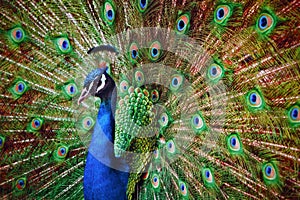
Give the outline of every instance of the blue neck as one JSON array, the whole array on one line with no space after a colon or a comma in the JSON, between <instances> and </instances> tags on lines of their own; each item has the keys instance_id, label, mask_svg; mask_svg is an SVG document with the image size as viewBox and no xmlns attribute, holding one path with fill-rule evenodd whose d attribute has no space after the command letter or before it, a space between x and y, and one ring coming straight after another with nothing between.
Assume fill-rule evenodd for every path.
<instances>
[{"instance_id":1,"label":"blue neck","mask_svg":"<svg viewBox=\"0 0 300 200\"><path fill-rule=\"evenodd\" d=\"M93 133L92 138L88 152L85 170L84 175L84 191L85 199L126 199L126 191L129 173L129 167L124 159L120 158L115 158L114 153L114 149L113 145L114 139L114 129L115 123L112 111L111 104L111 100L109 99L102 102L99 110Z\"/></svg>"}]
</instances>

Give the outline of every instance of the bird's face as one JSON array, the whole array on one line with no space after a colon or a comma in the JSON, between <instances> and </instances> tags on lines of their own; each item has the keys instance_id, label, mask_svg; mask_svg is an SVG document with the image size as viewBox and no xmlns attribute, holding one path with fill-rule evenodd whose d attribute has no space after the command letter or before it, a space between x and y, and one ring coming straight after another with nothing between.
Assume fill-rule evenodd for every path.
<instances>
[{"instance_id":1,"label":"bird's face","mask_svg":"<svg viewBox=\"0 0 300 200\"><path fill-rule=\"evenodd\" d=\"M94 96L101 98L102 100L107 99L111 96L113 89L114 91L115 84L113 80L106 72L106 68L97 68L88 74L84 82L84 86L81 94L78 100L78 104L79 104L85 99L91 95Z\"/></svg>"}]
</instances>

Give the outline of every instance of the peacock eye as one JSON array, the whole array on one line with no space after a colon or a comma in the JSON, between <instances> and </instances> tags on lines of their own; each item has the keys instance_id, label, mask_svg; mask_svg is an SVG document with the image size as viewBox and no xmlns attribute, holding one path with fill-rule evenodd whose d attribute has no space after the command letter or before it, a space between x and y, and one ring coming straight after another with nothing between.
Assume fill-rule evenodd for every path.
<instances>
[{"instance_id":1,"label":"peacock eye","mask_svg":"<svg viewBox=\"0 0 300 200\"><path fill-rule=\"evenodd\" d=\"M131 54L133 59L137 59L136 58L138 54L137 50L133 49Z\"/></svg>"},{"instance_id":2,"label":"peacock eye","mask_svg":"<svg viewBox=\"0 0 300 200\"><path fill-rule=\"evenodd\" d=\"M181 181L180 180L179 185L180 192L183 196L187 196L187 187L185 183Z\"/></svg>"},{"instance_id":3,"label":"peacock eye","mask_svg":"<svg viewBox=\"0 0 300 200\"><path fill-rule=\"evenodd\" d=\"M231 8L227 5L222 5L218 6L215 12L215 17L214 15L215 22L217 22L219 24L224 24L229 17L230 17L231 13Z\"/></svg>"},{"instance_id":4,"label":"peacock eye","mask_svg":"<svg viewBox=\"0 0 300 200\"><path fill-rule=\"evenodd\" d=\"M56 45L59 51L60 52L64 54L65 54L69 53L72 49L68 38L64 37L60 37L62 38L57 38L56 41Z\"/></svg>"},{"instance_id":5,"label":"peacock eye","mask_svg":"<svg viewBox=\"0 0 300 200\"><path fill-rule=\"evenodd\" d=\"M150 55L150 59L153 61L155 61L159 59L161 52L161 44L157 41L155 41L155 43L154 41L150 47L150 51L149 53Z\"/></svg>"},{"instance_id":6,"label":"peacock eye","mask_svg":"<svg viewBox=\"0 0 300 200\"><path fill-rule=\"evenodd\" d=\"M292 120L292 121L296 122L300 122L300 116L299 107L297 106L295 106L291 108L290 111L290 117Z\"/></svg>"},{"instance_id":7,"label":"peacock eye","mask_svg":"<svg viewBox=\"0 0 300 200\"><path fill-rule=\"evenodd\" d=\"M239 134L233 133L226 137L227 142L227 146L229 150L230 153L233 154L238 154L242 153L243 149L242 151L242 144L238 135Z\"/></svg>"},{"instance_id":8,"label":"peacock eye","mask_svg":"<svg viewBox=\"0 0 300 200\"><path fill-rule=\"evenodd\" d=\"M204 182L206 186L212 186L214 183L214 178L212 173L210 169L208 168L203 168L202 171L202 177Z\"/></svg>"},{"instance_id":9,"label":"peacock eye","mask_svg":"<svg viewBox=\"0 0 300 200\"><path fill-rule=\"evenodd\" d=\"M169 153L174 154L176 149L175 144L173 140L171 140L166 143L167 150Z\"/></svg>"},{"instance_id":10,"label":"peacock eye","mask_svg":"<svg viewBox=\"0 0 300 200\"><path fill-rule=\"evenodd\" d=\"M58 150L58 152L57 152L59 156L64 157L66 156L67 151L65 147L59 147Z\"/></svg>"},{"instance_id":11,"label":"peacock eye","mask_svg":"<svg viewBox=\"0 0 300 200\"><path fill-rule=\"evenodd\" d=\"M206 170L205 172L205 176L207 179L211 178L211 174L209 170Z\"/></svg>"},{"instance_id":12,"label":"peacock eye","mask_svg":"<svg viewBox=\"0 0 300 200\"><path fill-rule=\"evenodd\" d=\"M13 85L8 89L16 100L18 98L20 97L27 91L29 87L28 85L23 79L19 78L15 80L14 79Z\"/></svg>"},{"instance_id":13,"label":"peacock eye","mask_svg":"<svg viewBox=\"0 0 300 200\"><path fill-rule=\"evenodd\" d=\"M300 125L300 115L299 108L300 108L299 104L296 104L292 106L293 107L288 108L287 113L288 119L291 125L291 126L296 127Z\"/></svg>"},{"instance_id":14,"label":"peacock eye","mask_svg":"<svg viewBox=\"0 0 300 200\"><path fill-rule=\"evenodd\" d=\"M224 73L223 74L223 70L221 66L217 64L216 65L215 63L211 65L208 69L208 77L211 81L215 82L219 81L222 77Z\"/></svg>"},{"instance_id":15,"label":"peacock eye","mask_svg":"<svg viewBox=\"0 0 300 200\"><path fill-rule=\"evenodd\" d=\"M5 141L5 137L0 136L0 150L4 147Z\"/></svg>"},{"instance_id":16,"label":"peacock eye","mask_svg":"<svg viewBox=\"0 0 300 200\"><path fill-rule=\"evenodd\" d=\"M189 26L190 20L190 18L188 14L183 14L185 15L182 15L177 19L176 24L176 29L177 33L181 34L185 34L187 31Z\"/></svg>"},{"instance_id":17,"label":"peacock eye","mask_svg":"<svg viewBox=\"0 0 300 200\"><path fill-rule=\"evenodd\" d=\"M171 79L170 88L172 91L176 91L182 86L183 82L183 76L179 74L174 74L176 75L173 75Z\"/></svg>"},{"instance_id":18,"label":"peacock eye","mask_svg":"<svg viewBox=\"0 0 300 200\"><path fill-rule=\"evenodd\" d=\"M262 96L261 93L256 90L251 90L253 91L248 92L246 98L248 107L249 107L251 111L251 109L260 110L264 108L264 101Z\"/></svg>"},{"instance_id":19,"label":"peacock eye","mask_svg":"<svg viewBox=\"0 0 300 200\"><path fill-rule=\"evenodd\" d=\"M135 72L135 82L136 82L138 86L142 86L143 85L145 81L144 74L142 71L138 70Z\"/></svg>"},{"instance_id":20,"label":"peacock eye","mask_svg":"<svg viewBox=\"0 0 300 200\"><path fill-rule=\"evenodd\" d=\"M257 92L253 92L251 93L250 93L249 97L249 101L251 105L255 107L259 107L261 104L261 100L260 96Z\"/></svg>"},{"instance_id":21,"label":"peacock eye","mask_svg":"<svg viewBox=\"0 0 300 200\"><path fill-rule=\"evenodd\" d=\"M191 123L192 127L195 131L196 133L200 133L203 129L204 131L205 125L205 123L203 118L200 114L196 113L198 114L193 115L191 119Z\"/></svg>"},{"instance_id":22,"label":"peacock eye","mask_svg":"<svg viewBox=\"0 0 300 200\"><path fill-rule=\"evenodd\" d=\"M159 99L159 92L156 90L152 90L151 95L151 99L153 103L156 103Z\"/></svg>"},{"instance_id":23,"label":"peacock eye","mask_svg":"<svg viewBox=\"0 0 300 200\"><path fill-rule=\"evenodd\" d=\"M39 118L33 118L31 122L31 129L35 131L37 131L41 129L43 122L43 120Z\"/></svg>"},{"instance_id":24,"label":"peacock eye","mask_svg":"<svg viewBox=\"0 0 300 200\"><path fill-rule=\"evenodd\" d=\"M264 164L262 169L264 180L269 183L272 183L272 181L275 181L277 177L277 171L274 164L270 162Z\"/></svg>"},{"instance_id":25,"label":"peacock eye","mask_svg":"<svg viewBox=\"0 0 300 200\"><path fill-rule=\"evenodd\" d=\"M152 177L152 182L151 180L152 185L154 188L158 188L159 186L159 178L157 174L154 174Z\"/></svg>"},{"instance_id":26,"label":"peacock eye","mask_svg":"<svg viewBox=\"0 0 300 200\"><path fill-rule=\"evenodd\" d=\"M265 172L268 177L271 177L274 173L274 168L273 170L272 166L268 166L265 168Z\"/></svg>"},{"instance_id":27,"label":"peacock eye","mask_svg":"<svg viewBox=\"0 0 300 200\"><path fill-rule=\"evenodd\" d=\"M18 81L15 85L15 92L21 95L22 94L24 93L26 86L25 82L21 81Z\"/></svg>"},{"instance_id":28,"label":"peacock eye","mask_svg":"<svg viewBox=\"0 0 300 200\"><path fill-rule=\"evenodd\" d=\"M88 117L83 118L82 122L82 126L85 130L89 131L94 125L94 121L91 117L87 116Z\"/></svg>"},{"instance_id":29,"label":"peacock eye","mask_svg":"<svg viewBox=\"0 0 300 200\"><path fill-rule=\"evenodd\" d=\"M275 26L274 19L270 14L264 13L263 14L262 13L258 19L258 23L257 21L259 31L263 33L266 32Z\"/></svg>"},{"instance_id":30,"label":"peacock eye","mask_svg":"<svg viewBox=\"0 0 300 200\"><path fill-rule=\"evenodd\" d=\"M56 160L59 161L64 160L62 159L66 158L67 155L69 150L68 146L60 144L56 149L54 152L54 155L53 155Z\"/></svg>"},{"instance_id":31,"label":"peacock eye","mask_svg":"<svg viewBox=\"0 0 300 200\"><path fill-rule=\"evenodd\" d=\"M17 180L16 183L16 188L19 190L23 190L26 186L26 179L25 178L21 178Z\"/></svg>"},{"instance_id":32,"label":"peacock eye","mask_svg":"<svg viewBox=\"0 0 300 200\"><path fill-rule=\"evenodd\" d=\"M78 94L78 90L77 87L75 83L69 83L69 84L65 86L65 90L67 94L69 97L73 97L76 96L77 92Z\"/></svg>"},{"instance_id":33,"label":"peacock eye","mask_svg":"<svg viewBox=\"0 0 300 200\"><path fill-rule=\"evenodd\" d=\"M167 114L168 113L162 113L162 114L159 120L159 125L160 123L161 127L166 127L167 126L169 122L169 118Z\"/></svg>"},{"instance_id":34,"label":"peacock eye","mask_svg":"<svg viewBox=\"0 0 300 200\"><path fill-rule=\"evenodd\" d=\"M148 0L138 0L138 8L139 12L143 13L144 12L145 12L148 6Z\"/></svg>"},{"instance_id":35,"label":"peacock eye","mask_svg":"<svg viewBox=\"0 0 300 200\"><path fill-rule=\"evenodd\" d=\"M157 159L159 158L159 153L158 149L157 149L153 151L154 158Z\"/></svg>"},{"instance_id":36,"label":"peacock eye","mask_svg":"<svg viewBox=\"0 0 300 200\"><path fill-rule=\"evenodd\" d=\"M197 114L193 116L192 121L193 124L195 128L199 129L203 127L204 123L203 124L203 119Z\"/></svg>"},{"instance_id":37,"label":"peacock eye","mask_svg":"<svg viewBox=\"0 0 300 200\"><path fill-rule=\"evenodd\" d=\"M16 43L22 43L20 42L24 41L25 37L25 33L23 29L21 27L17 27L17 28L12 29L10 34L10 38Z\"/></svg>"},{"instance_id":38,"label":"peacock eye","mask_svg":"<svg viewBox=\"0 0 300 200\"><path fill-rule=\"evenodd\" d=\"M106 2L104 5L104 16L107 23L111 25L111 23L112 25L115 19L115 10L113 6L110 2Z\"/></svg>"},{"instance_id":39,"label":"peacock eye","mask_svg":"<svg viewBox=\"0 0 300 200\"><path fill-rule=\"evenodd\" d=\"M139 49L136 43L132 43L130 46L129 50L131 62L132 60L133 62L137 59L139 55L138 50Z\"/></svg>"},{"instance_id":40,"label":"peacock eye","mask_svg":"<svg viewBox=\"0 0 300 200\"><path fill-rule=\"evenodd\" d=\"M122 80L120 84L120 92L122 93L126 93L127 92L129 88L129 84L128 81L124 80Z\"/></svg>"}]
</instances>

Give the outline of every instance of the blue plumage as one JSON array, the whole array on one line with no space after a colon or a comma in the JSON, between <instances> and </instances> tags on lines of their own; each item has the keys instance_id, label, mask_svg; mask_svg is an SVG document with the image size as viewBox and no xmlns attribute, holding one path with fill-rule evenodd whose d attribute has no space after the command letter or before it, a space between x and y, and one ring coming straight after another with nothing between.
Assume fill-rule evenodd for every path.
<instances>
[{"instance_id":1,"label":"blue plumage","mask_svg":"<svg viewBox=\"0 0 300 200\"><path fill-rule=\"evenodd\" d=\"M84 88L79 99L79 103L90 95L98 97L102 100L97 117L91 142L89 147L84 174L84 195L85 199L89 199L112 200L119 199L121 200L126 199L126 192L129 175L129 167L124 158L116 158L114 154L114 138L115 122L113 114L114 114L116 92L115 88L115 84L112 78L105 72L106 68L97 68L88 75L84 83Z\"/></svg>"},{"instance_id":2,"label":"blue plumage","mask_svg":"<svg viewBox=\"0 0 300 200\"><path fill-rule=\"evenodd\" d=\"M87 157L86 165L84 173L84 195L85 199L102 199L100 200L109 199L109 200L116 199L126 199L126 191L129 174L128 172L129 168L125 161L121 159L117 159L114 157L113 144L114 120L111 109L111 101L109 100L101 103L97 119Z\"/></svg>"}]
</instances>

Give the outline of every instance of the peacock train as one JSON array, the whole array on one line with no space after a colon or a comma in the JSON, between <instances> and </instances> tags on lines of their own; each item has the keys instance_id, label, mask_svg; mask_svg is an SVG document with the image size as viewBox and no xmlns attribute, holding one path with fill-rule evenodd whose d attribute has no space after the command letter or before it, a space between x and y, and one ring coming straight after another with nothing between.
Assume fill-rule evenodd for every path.
<instances>
[{"instance_id":1,"label":"peacock train","mask_svg":"<svg viewBox=\"0 0 300 200\"><path fill-rule=\"evenodd\" d=\"M300 10L300 2L296 0L199 0L56 0L1 0L0 13L0 199L94 199L98 200L168 199L300 199Z\"/></svg>"}]
</instances>

